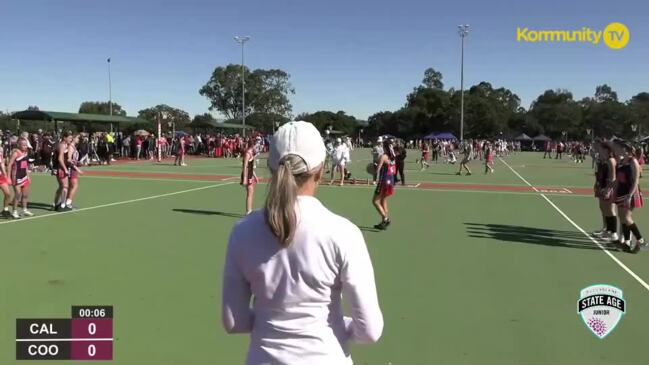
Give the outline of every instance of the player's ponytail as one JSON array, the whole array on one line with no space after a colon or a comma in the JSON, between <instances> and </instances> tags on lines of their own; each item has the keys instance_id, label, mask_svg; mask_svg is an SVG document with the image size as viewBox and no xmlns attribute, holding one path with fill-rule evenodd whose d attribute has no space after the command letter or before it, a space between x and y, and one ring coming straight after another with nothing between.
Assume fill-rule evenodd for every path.
<instances>
[{"instance_id":1,"label":"player's ponytail","mask_svg":"<svg viewBox=\"0 0 649 365\"><path fill-rule=\"evenodd\" d=\"M274 235L278 238L279 242L282 247L288 247L293 239L297 224L297 218L295 210L295 205L297 201L298 190L307 180L313 176L314 171L308 171L307 166L303 159L296 155L289 154L285 156L279 161L279 165L277 171L273 171L272 179L269 185L268 190L265 207L265 214L267 223Z\"/></svg>"}]
</instances>

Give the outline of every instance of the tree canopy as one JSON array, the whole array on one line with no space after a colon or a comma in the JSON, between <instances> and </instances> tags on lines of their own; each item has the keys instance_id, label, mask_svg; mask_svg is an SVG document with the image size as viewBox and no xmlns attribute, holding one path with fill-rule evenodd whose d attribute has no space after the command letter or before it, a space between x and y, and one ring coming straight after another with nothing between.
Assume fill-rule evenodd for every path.
<instances>
[{"instance_id":1,"label":"tree canopy","mask_svg":"<svg viewBox=\"0 0 649 365\"><path fill-rule=\"evenodd\" d=\"M314 113L303 113L297 116L296 120L306 121L312 123L319 130L323 133L330 128L333 130L342 132L349 135L355 135L360 127L359 122L355 117L348 115L343 111L339 111L335 113L330 111L318 111Z\"/></svg>"},{"instance_id":2,"label":"tree canopy","mask_svg":"<svg viewBox=\"0 0 649 365\"><path fill-rule=\"evenodd\" d=\"M286 118L290 117L292 109L289 99L289 95L294 94L294 90L289 80L289 74L279 69L256 69L252 71L244 66L243 71L245 79L245 113L247 120L251 114L258 114L256 118L260 116L280 116ZM207 83L200 88L199 94L208 98L211 104L209 109L221 112L227 119L242 119L242 69L240 65L230 64L224 67L216 67Z\"/></svg>"},{"instance_id":3,"label":"tree canopy","mask_svg":"<svg viewBox=\"0 0 649 365\"><path fill-rule=\"evenodd\" d=\"M80 105L78 113L100 114L109 115L110 113L110 102L92 101L85 101ZM127 114L118 103L112 102L112 111L114 115L126 116Z\"/></svg>"},{"instance_id":4,"label":"tree canopy","mask_svg":"<svg viewBox=\"0 0 649 365\"><path fill-rule=\"evenodd\" d=\"M604 84L596 87L593 96L576 101L570 91L562 89L546 90L534 100L528 111L522 107L520 98L512 91L503 87L495 87L491 83L483 81L468 88L464 95L465 115L465 136L478 138L516 135L523 133L534 136L544 133L553 138L560 138L565 131L571 138L586 138L588 129L592 130L594 136L610 137L614 135L630 137L636 135L631 126L635 124L641 130L649 133L649 93L643 92L636 95L625 103L618 100L618 96L611 86ZM443 90L442 74L430 68L425 71L422 83L406 96L406 104L396 111L380 111L369 117L369 126L365 129L368 135L393 134L409 138L417 138L434 131L445 131L458 134L460 127L460 92L454 89Z\"/></svg>"},{"instance_id":5,"label":"tree canopy","mask_svg":"<svg viewBox=\"0 0 649 365\"><path fill-rule=\"evenodd\" d=\"M174 123L177 129L181 129L187 127L191 121L188 113L181 109L172 107L165 104L161 104L138 111L138 117L144 119L155 122L159 114L162 118L162 122L167 123Z\"/></svg>"}]
</instances>

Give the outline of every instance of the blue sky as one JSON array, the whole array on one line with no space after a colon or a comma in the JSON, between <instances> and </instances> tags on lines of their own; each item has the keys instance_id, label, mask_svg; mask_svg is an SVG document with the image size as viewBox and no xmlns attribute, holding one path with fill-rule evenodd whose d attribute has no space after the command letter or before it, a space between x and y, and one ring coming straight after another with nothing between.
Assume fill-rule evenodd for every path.
<instances>
[{"instance_id":1,"label":"blue sky","mask_svg":"<svg viewBox=\"0 0 649 365\"><path fill-rule=\"evenodd\" d=\"M267 0L263 1L183 0L0 0L0 109L13 111L36 105L45 110L76 111L83 100L108 100L106 57L112 57L113 97L133 116L140 109L162 103L181 108L192 114L207 112L209 101L198 94L198 90L208 79L214 66L240 62L240 49L231 37L238 34L252 35L252 40L246 45L246 63L252 68L280 68L290 73L296 93L291 99L295 113L321 110L342 110L364 119L377 111L397 109L403 105L407 93L420 82L424 70L431 66L443 73L445 86L459 88L459 40L456 24L467 23L473 28L466 42L465 86L484 81L511 89L521 97L525 107L546 89L567 88L578 98L593 94L596 84L609 83L624 101L640 91L649 91L649 1L502 1L358 0ZM603 45L567 44L522 44L516 42L516 26L537 29L578 29L585 26L601 29L614 20L626 24L632 37L626 48L614 52Z\"/></svg>"}]
</instances>

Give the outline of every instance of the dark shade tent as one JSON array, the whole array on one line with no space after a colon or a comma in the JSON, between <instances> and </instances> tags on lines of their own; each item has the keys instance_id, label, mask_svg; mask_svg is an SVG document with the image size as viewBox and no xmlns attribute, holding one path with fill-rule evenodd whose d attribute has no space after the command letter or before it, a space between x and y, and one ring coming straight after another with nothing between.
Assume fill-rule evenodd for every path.
<instances>
[{"instance_id":1,"label":"dark shade tent","mask_svg":"<svg viewBox=\"0 0 649 365\"><path fill-rule=\"evenodd\" d=\"M520 142L520 146L522 150L526 150L531 149L532 144L534 143L533 139L524 133L523 133L515 138L514 139L515 141Z\"/></svg>"},{"instance_id":2,"label":"dark shade tent","mask_svg":"<svg viewBox=\"0 0 649 365\"><path fill-rule=\"evenodd\" d=\"M241 124L231 123L220 123L215 120L209 121L205 120L203 121L195 121L189 124L191 129L198 130L203 130L228 129L237 129L242 130L244 129L249 130L255 128L247 124L246 126Z\"/></svg>"},{"instance_id":3,"label":"dark shade tent","mask_svg":"<svg viewBox=\"0 0 649 365\"><path fill-rule=\"evenodd\" d=\"M58 130L58 122L85 123L104 123L109 125L116 124L119 131L119 126L143 124L151 124L151 122L147 120L138 118L115 115L90 114L84 113L76 113L58 112L34 110L26 110L24 111L12 113L12 118L20 120L33 121L47 121L55 123L55 130Z\"/></svg>"},{"instance_id":4,"label":"dark shade tent","mask_svg":"<svg viewBox=\"0 0 649 365\"><path fill-rule=\"evenodd\" d=\"M533 142L537 149L538 148L544 148L544 146L545 142L549 141L553 140L552 139L543 134L541 134L533 138Z\"/></svg>"},{"instance_id":5,"label":"dark shade tent","mask_svg":"<svg viewBox=\"0 0 649 365\"><path fill-rule=\"evenodd\" d=\"M457 139L452 133L448 132L440 132L442 133L437 132L433 132L423 137L423 139L427 139L428 140L432 139L453 140L457 140Z\"/></svg>"}]
</instances>

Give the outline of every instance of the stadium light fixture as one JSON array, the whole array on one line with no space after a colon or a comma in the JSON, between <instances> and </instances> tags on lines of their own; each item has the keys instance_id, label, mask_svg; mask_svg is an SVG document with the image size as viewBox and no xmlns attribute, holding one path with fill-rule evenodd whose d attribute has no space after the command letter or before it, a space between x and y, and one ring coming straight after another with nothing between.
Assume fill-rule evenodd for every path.
<instances>
[{"instance_id":1,"label":"stadium light fixture","mask_svg":"<svg viewBox=\"0 0 649 365\"><path fill-rule=\"evenodd\" d=\"M245 43L252 38L249 36L234 36L234 40L241 45L241 64L242 86L242 125L243 127L242 132L244 139L246 134L245 123L245 73L244 66L245 68L244 57L244 49Z\"/></svg>"},{"instance_id":2,"label":"stadium light fixture","mask_svg":"<svg viewBox=\"0 0 649 365\"><path fill-rule=\"evenodd\" d=\"M464 59L464 39L469 33L470 27L467 23L463 25L458 25L458 33L461 39L461 104L460 127L460 141L464 141L464 94L463 81Z\"/></svg>"}]
</instances>

